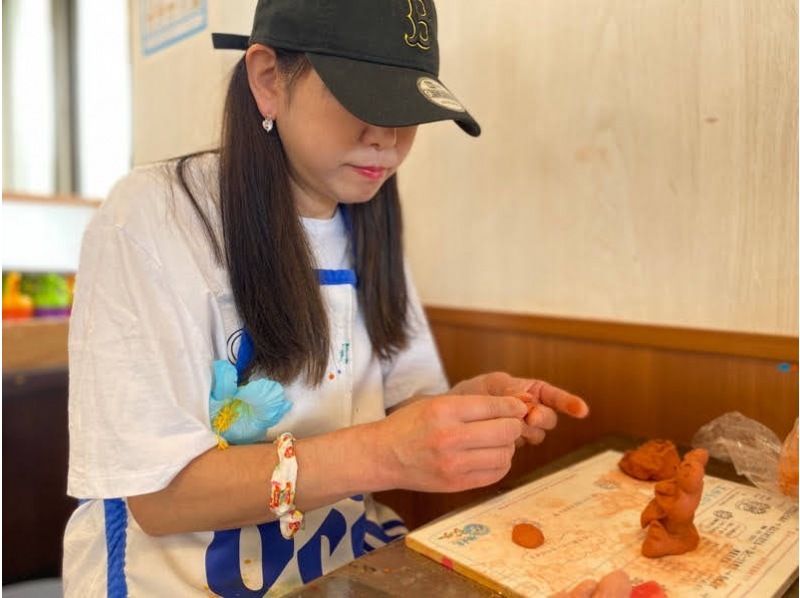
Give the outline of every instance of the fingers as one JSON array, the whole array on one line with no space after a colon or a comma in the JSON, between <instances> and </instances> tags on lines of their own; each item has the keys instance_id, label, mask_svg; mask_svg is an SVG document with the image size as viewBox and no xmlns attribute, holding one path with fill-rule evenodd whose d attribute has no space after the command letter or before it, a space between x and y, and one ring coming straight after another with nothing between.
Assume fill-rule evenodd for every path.
<instances>
[{"instance_id":1,"label":"fingers","mask_svg":"<svg viewBox=\"0 0 800 598\"><path fill-rule=\"evenodd\" d=\"M532 402L542 403L561 412L577 418L582 418L588 415L589 409L585 402L577 396L542 381L514 377L504 372L493 372L482 376L482 386L488 394L495 396L519 396L525 400L527 395Z\"/></svg>"},{"instance_id":2,"label":"fingers","mask_svg":"<svg viewBox=\"0 0 800 598\"><path fill-rule=\"evenodd\" d=\"M510 468L499 468L472 472L463 478L463 483L453 491L459 491L461 490L487 486L496 483L505 477Z\"/></svg>"},{"instance_id":3,"label":"fingers","mask_svg":"<svg viewBox=\"0 0 800 598\"><path fill-rule=\"evenodd\" d=\"M486 449L475 449L458 453L451 458L440 473L441 479L449 481L446 491L454 491L481 486L493 483L503 478L510 470L514 450L513 446L504 448Z\"/></svg>"},{"instance_id":4,"label":"fingers","mask_svg":"<svg viewBox=\"0 0 800 598\"><path fill-rule=\"evenodd\" d=\"M539 404L535 404L530 410L525 419L525 423L529 426L540 428L544 430L551 430L556 427L558 419L557 413L549 407Z\"/></svg>"},{"instance_id":5,"label":"fingers","mask_svg":"<svg viewBox=\"0 0 800 598\"><path fill-rule=\"evenodd\" d=\"M483 383L485 389L488 394L497 396L510 395L515 395L519 393L524 393L529 383L527 379L516 378L504 372L492 372L484 376Z\"/></svg>"},{"instance_id":6,"label":"fingers","mask_svg":"<svg viewBox=\"0 0 800 598\"><path fill-rule=\"evenodd\" d=\"M454 441L452 449L471 449L501 447L507 447L512 445L522 436L525 425L521 419L513 418L499 418L489 420L475 421L465 424L460 435Z\"/></svg>"},{"instance_id":7,"label":"fingers","mask_svg":"<svg viewBox=\"0 0 800 598\"><path fill-rule=\"evenodd\" d=\"M615 570L605 576L600 580L594 593L592 598L628 598L632 590L632 586L628 575L622 570Z\"/></svg>"},{"instance_id":8,"label":"fingers","mask_svg":"<svg viewBox=\"0 0 800 598\"><path fill-rule=\"evenodd\" d=\"M584 401L575 395L542 381L536 380L526 390L533 398L535 402L541 403L558 411L577 418L583 418L587 416L589 412L589 408Z\"/></svg>"},{"instance_id":9,"label":"fingers","mask_svg":"<svg viewBox=\"0 0 800 598\"><path fill-rule=\"evenodd\" d=\"M546 432L540 428L528 427L523 431L522 436L527 442L527 443L536 445L540 444L545 440Z\"/></svg>"},{"instance_id":10,"label":"fingers","mask_svg":"<svg viewBox=\"0 0 800 598\"><path fill-rule=\"evenodd\" d=\"M595 590L598 586L598 582L591 580L585 580L569 592L568 598L593 598Z\"/></svg>"},{"instance_id":11,"label":"fingers","mask_svg":"<svg viewBox=\"0 0 800 598\"><path fill-rule=\"evenodd\" d=\"M521 399L511 396L466 395L459 397L453 397L453 401L448 404L454 411L455 417L461 421L467 422L500 418L515 418L522 419L527 413L528 407Z\"/></svg>"},{"instance_id":12,"label":"fingers","mask_svg":"<svg viewBox=\"0 0 800 598\"><path fill-rule=\"evenodd\" d=\"M554 410L541 404L535 404L531 409L525 419L525 425L522 431L522 437L527 443L536 445L540 444L544 441L547 430L551 430L555 428L557 423L558 417Z\"/></svg>"}]
</instances>

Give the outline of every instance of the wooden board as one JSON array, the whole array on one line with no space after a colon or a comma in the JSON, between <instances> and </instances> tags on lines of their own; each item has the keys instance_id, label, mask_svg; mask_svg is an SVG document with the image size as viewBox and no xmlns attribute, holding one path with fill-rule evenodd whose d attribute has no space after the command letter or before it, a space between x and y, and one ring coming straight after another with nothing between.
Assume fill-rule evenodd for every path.
<instances>
[{"instance_id":1,"label":"wooden board","mask_svg":"<svg viewBox=\"0 0 800 598\"><path fill-rule=\"evenodd\" d=\"M703 499L695 519L702 538L697 551L683 555L648 560L639 553L644 534L639 525L639 514L653 495L653 484L631 479L617 469L620 452L608 451L476 506L440 520L411 533L406 540L407 546L493 589L511 596L545 596L572 587L585 578L598 578L612 570L623 567L635 584L656 579L670 596L698 598L777 596L797 577L798 510L796 502L749 487L706 475ZM531 522L542 529L547 542L535 551L521 548L511 542L511 527L519 522Z\"/></svg>"},{"instance_id":2,"label":"wooden board","mask_svg":"<svg viewBox=\"0 0 800 598\"><path fill-rule=\"evenodd\" d=\"M2 364L4 373L52 368L66 368L68 363L68 343L69 321L68 317L55 317L51 318L33 318L26 320L3 320L3 332L2 345L3 349Z\"/></svg>"}]
</instances>

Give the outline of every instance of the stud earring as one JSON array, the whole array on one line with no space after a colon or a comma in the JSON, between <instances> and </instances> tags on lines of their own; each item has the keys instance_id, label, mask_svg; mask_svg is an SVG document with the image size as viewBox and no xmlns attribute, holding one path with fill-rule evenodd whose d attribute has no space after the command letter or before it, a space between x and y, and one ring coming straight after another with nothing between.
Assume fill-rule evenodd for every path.
<instances>
[{"instance_id":1,"label":"stud earring","mask_svg":"<svg viewBox=\"0 0 800 598\"><path fill-rule=\"evenodd\" d=\"M274 124L274 120L271 118L267 116L262 122L262 126L264 130L268 133L273 129Z\"/></svg>"}]
</instances>

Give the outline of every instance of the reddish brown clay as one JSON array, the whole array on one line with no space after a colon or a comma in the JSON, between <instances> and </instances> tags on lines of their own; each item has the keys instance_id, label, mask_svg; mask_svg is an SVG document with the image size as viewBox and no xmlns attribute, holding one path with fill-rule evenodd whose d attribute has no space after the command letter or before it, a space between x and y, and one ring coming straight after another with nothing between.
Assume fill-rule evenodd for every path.
<instances>
[{"instance_id":1,"label":"reddish brown clay","mask_svg":"<svg viewBox=\"0 0 800 598\"><path fill-rule=\"evenodd\" d=\"M541 531L534 525L526 523L521 523L514 526L512 530L512 541L518 545L527 548L537 548L544 543L544 537Z\"/></svg>"},{"instance_id":2,"label":"reddish brown clay","mask_svg":"<svg viewBox=\"0 0 800 598\"><path fill-rule=\"evenodd\" d=\"M655 486L655 496L641 513L641 527L648 529L642 548L642 555L651 558L681 554L695 549L699 543L699 535L693 523L694 514L702 495L704 473L708 458L706 449L696 449L687 453L678 468L674 478L658 482Z\"/></svg>"},{"instance_id":3,"label":"reddish brown clay","mask_svg":"<svg viewBox=\"0 0 800 598\"><path fill-rule=\"evenodd\" d=\"M626 452L619 463L620 469L629 476L641 480L665 480L673 477L680 462L680 457L674 444L667 440L651 440L634 450Z\"/></svg>"},{"instance_id":4,"label":"reddish brown clay","mask_svg":"<svg viewBox=\"0 0 800 598\"><path fill-rule=\"evenodd\" d=\"M779 486L784 494L798 498L798 428L796 422L792 431L785 440L779 458Z\"/></svg>"}]
</instances>

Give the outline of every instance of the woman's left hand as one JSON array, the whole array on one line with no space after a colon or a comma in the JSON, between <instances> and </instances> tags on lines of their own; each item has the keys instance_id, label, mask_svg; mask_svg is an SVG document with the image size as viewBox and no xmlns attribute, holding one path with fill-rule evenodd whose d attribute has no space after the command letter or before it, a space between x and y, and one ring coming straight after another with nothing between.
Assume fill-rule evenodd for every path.
<instances>
[{"instance_id":1,"label":"woman's left hand","mask_svg":"<svg viewBox=\"0 0 800 598\"><path fill-rule=\"evenodd\" d=\"M507 396L514 396L531 405L525 419L525 428L521 437L530 444L540 444L544 439L547 431L556 427L559 412L577 418L584 418L589 414L589 408L581 398L540 380L513 377L505 372L491 372L460 382L454 386L451 392L457 394Z\"/></svg>"}]
</instances>

